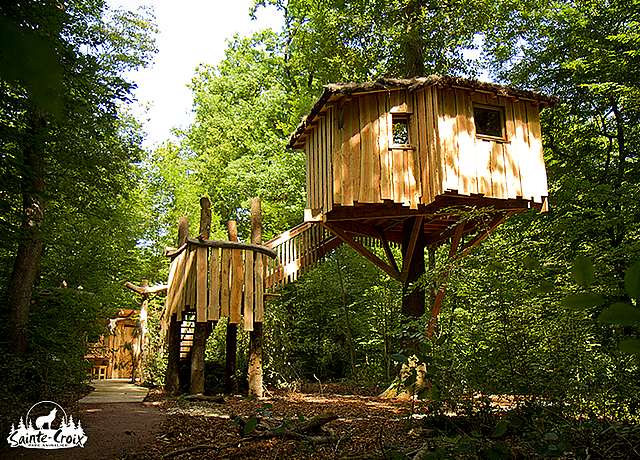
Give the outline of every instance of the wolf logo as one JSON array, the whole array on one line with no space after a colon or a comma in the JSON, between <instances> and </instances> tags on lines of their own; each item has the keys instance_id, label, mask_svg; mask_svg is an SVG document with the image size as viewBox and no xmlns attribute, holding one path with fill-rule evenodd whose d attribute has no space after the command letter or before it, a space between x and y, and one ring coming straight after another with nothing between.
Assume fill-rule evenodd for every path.
<instances>
[{"instance_id":1,"label":"wolf logo","mask_svg":"<svg viewBox=\"0 0 640 460\"><path fill-rule=\"evenodd\" d=\"M47 425L47 429L51 429L51 424L55 419L57 411L57 408L53 408L49 414L45 416L41 416L37 418L35 422L36 428L40 429L44 429L44 425Z\"/></svg>"}]
</instances>

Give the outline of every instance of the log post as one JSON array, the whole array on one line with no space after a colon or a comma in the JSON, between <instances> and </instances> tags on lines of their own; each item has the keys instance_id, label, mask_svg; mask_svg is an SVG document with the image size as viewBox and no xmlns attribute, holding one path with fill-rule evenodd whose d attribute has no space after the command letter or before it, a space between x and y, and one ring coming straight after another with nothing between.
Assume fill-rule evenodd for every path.
<instances>
[{"instance_id":1,"label":"log post","mask_svg":"<svg viewBox=\"0 0 640 460\"><path fill-rule=\"evenodd\" d=\"M170 317L167 337L168 357L167 368L165 376L165 392L173 394L180 392L180 379L179 375L180 359L180 322L177 321L177 315L174 314ZM185 243L189 235L189 224L187 218L183 216L179 219L178 234L178 247Z\"/></svg>"},{"instance_id":2,"label":"log post","mask_svg":"<svg viewBox=\"0 0 640 460\"><path fill-rule=\"evenodd\" d=\"M262 367L263 345L263 322L254 322L254 326L253 331L250 331L248 376L249 386L249 395L259 397L263 397L263 380ZM252 244L262 244L262 224L261 203L259 198L253 198L251 201L251 240ZM246 267L247 270L252 270L254 267Z\"/></svg>"},{"instance_id":3,"label":"log post","mask_svg":"<svg viewBox=\"0 0 640 460\"><path fill-rule=\"evenodd\" d=\"M403 284L402 313L407 316L416 317L422 316L425 312L425 288L412 286L417 281L426 273L424 257L425 245L424 231L422 227L423 221L422 216L407 219L403 224L403 242L402 246L403 260Z\"/></svg>"},{"instance_id":4,"label":"log post","mask_svg":"<svg viewBox=\"0 0 640 460\"><path fill-rule=\"evenodd\" d=\"M149 295L147 294L142 294L142 301L139 315L138 334L138 342L137 347L134 348L134 353L132 369L132 382L136 382L136 376L142 383L143 377L141 370L144 358L144 354L146 351L146 346L147 332L146 323L147 323ZM149 288L149 283L147 279L142 279L141 286L143 288Z\"/></svg>"},{"instance_id":5,"label":"log post","mask_svg":"<svg viewBox=\"0 0 640 460\"><path fill-rule=\"evenodd\" d=\"M225 357L226 361L225 366L225 391L229 393L237 390L236 371L237 349L237 324L230 323L230 319L228 319L226 331L226 352ZM238 241L237 225L235 220L231 220L227 222L228 237L230 241Z\"/></svg>"},{"instance_id":6,"label":"log post","mask_svg":"<svg viewBox=\"0 0 640 460\"><path fill-rule=\"evenodd\" d=\"M195 324L191 356L190 394L203 394L205 385L205 375L204 371L205 365L205 352L207 340L211 331L210 323L206 319L203 321L198 317ZM199 200L201 209L200 216L199 239L208 239L210 235L211 219L211 204L209 198L203 197ZM207 248L198 248L197 257L202 257L207 258ZM206 270L204 274L206 284ZM197 276L202 276L202 273L198 273Z\"/></svg>"}]
</instances>

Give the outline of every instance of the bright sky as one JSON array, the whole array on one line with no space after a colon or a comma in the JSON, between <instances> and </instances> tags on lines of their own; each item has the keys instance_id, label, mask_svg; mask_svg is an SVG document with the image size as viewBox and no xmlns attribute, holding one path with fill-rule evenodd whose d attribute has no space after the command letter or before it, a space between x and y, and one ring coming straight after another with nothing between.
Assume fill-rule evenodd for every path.
<instances>
[{"instance_id":1,"label":"bright sky","mask_svg":"<svg viewBox=\"0 0 640 460\"><path fill-rule=\"evenodd\" d=\"M143 121L147 136L144 146L152 147L171 137L170 128L187 126L192 117L191 110L191 93L187 87L199 63L217 64L223 56L226 45L225 40L231 38L235 32L244 36L269 27L280 29L283 17L274 9L260 8L256 20L250 20L249 13L253 0L109 0L110 6L136 10L140 5L152 6L159 31L156 40L158 50L153 67L134 73L133 80L139 85L135 95L139 101L133 112Z\"/></svg>"}]
</instances>

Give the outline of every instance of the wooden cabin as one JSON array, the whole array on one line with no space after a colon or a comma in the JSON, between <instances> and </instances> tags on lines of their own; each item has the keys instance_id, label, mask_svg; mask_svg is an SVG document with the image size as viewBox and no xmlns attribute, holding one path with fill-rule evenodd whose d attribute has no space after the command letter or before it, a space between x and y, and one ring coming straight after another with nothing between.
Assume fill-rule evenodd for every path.
<instances>
[{"instance_id":1,"label":"wooden cabin","mask_svg":"<svg viewBox=\"0 0 640 460\"><path fill-rule=\"evenodd\" d=\"M139 323L136 317L139 311L131 309L121 309L116 316L108 320L106 333L98 338L98 342L90 343L85 358L91 365L91 375L94 380L132 378L136 368L136 361L139 355L142 338L140 331Z\"/></svg>"},{"instance_id":2,"label":"wooden cabin","mask_svg":"<svg viewBox=\"0 0 640 460\"><path fill-rule=\"evenodd\" d=\"M352 83L327 85L323 94L291 137L289 146L305 151L307 170L307 204L304 220L343 223L354 217L359 218L358 232L377 237L381 229L391 241L401 242L401 234L375 218L384 215L406 216L429 213L446 205L469 204L523 210L531 208L546 211L548 194L546 172L543 158L539 109L553 103L553 99L536 93L460 78L432 76L423 78L386 80L360 84ZM436 243L438 226L429 231L427 218L424 231ZM379 227L372 232L366 232L366 223Z\"/></svg>"}]
</instances>

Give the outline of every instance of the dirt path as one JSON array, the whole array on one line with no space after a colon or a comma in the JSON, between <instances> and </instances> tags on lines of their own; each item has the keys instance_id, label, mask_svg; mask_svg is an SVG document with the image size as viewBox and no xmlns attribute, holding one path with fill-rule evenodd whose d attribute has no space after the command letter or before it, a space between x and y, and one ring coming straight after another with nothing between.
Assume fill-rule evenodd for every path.
<instances>
[{"instance_id":1,"label":"dirt path","mask_svg":"<svg viewBox=\"0 0 640 460\"><path fill-rule=\"evenodd\" d=\"M71 460L84 459L105 459L136 458L136 452L142 451L154 441L154 436L164 420L164 412L159 409L156 404L142 402L147 393L146 389L116 381L104 384L96 383L96 390L80 401L78 414L88 440L84 448L77 447L66 449L50 450L15 448L0 451L0 457L10 459L38 459L43 458Z\"/></svg>"}]
</instances>

